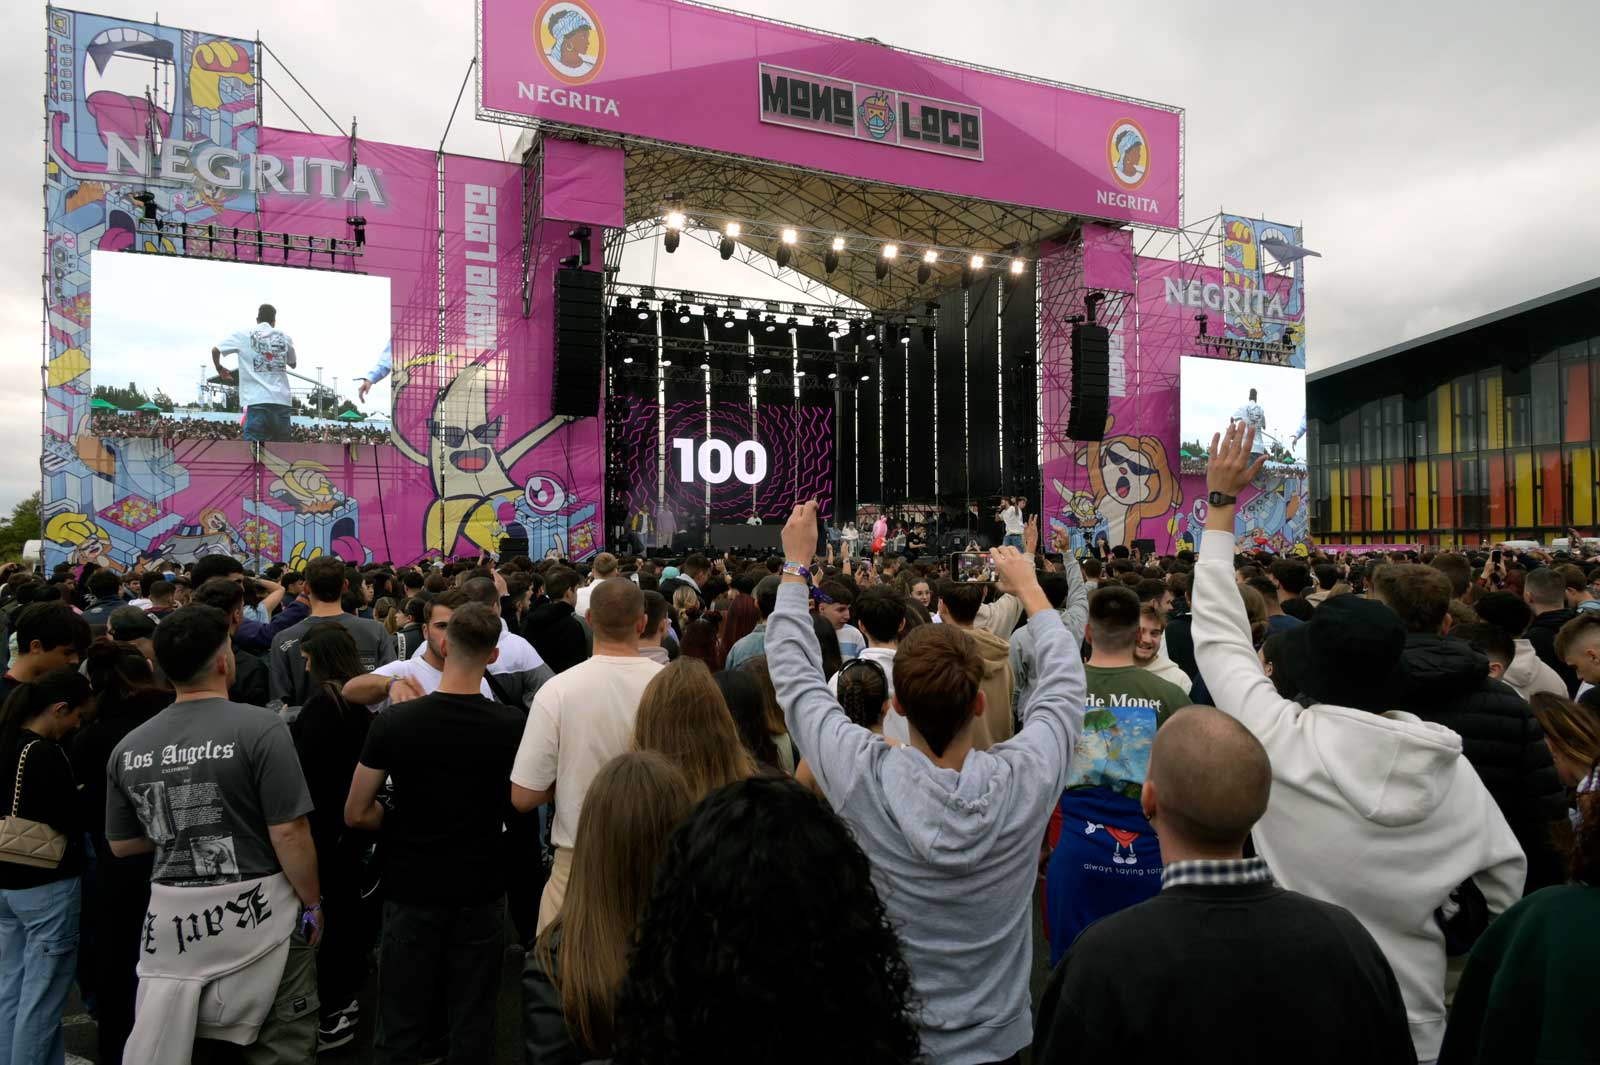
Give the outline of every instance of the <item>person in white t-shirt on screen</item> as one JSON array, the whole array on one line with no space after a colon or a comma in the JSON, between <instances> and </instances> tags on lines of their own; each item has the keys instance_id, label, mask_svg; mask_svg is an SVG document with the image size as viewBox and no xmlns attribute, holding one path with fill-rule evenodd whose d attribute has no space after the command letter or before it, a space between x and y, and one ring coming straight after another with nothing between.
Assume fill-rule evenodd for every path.
<instances>
[{"instance_id":1,"label":"person in white t-shirt on screen","mask_svg":"<svg viewBox=\"0 0 1600 1065\"><path fill-rule=\"evenodd\" d=\"M448 649L446 630L455 609L471 601L461 589L450 589L426 601L424 620L425 641L413 657L383 664L370 673L355 677L346 682L343 692L345 698L353 704L366 706L375 713L385 709L392 702L402 702L434 693L441 682ZM485 680L480 686L480 692L486 699L495 697Z\"/></svg>"},{"instance_id":2,"label":"person in white t-shirt on screen","mask_svg":"<svg viewBox=\"0 0 1600 1065\"><path fill-rule=\"evenodd\" d=\"M1266 449L1266 420L1263 408L1257 400L1257 389L1251 388L1248 394L1248 401L1237 410L1232 417L1232 422L1243 422L1246 429L1254 430L1255 434L1251 448L1252 454L1263 454Z\"/></svg>"},{"instance_id":3,"label":"person in white t-shirt on screen","mask_svg":"<svg viewBox=\"0 0 1600 1065\"><path fill-rule=\"evenodd\" d=\"M593 587L587 619L595 637L592 657L549 679L535 694L510 777L512 805L524 813L555 799L551 838L557 853L539 906L538 931L542 931L560 911L571 872L576 833L584 797L592 779L609 760L632 749L635 721L644 689L662 666L638 653L638 642L647 624L643 592L629 580L606 580Z\"/></svg>"},{"instance_id":4,"label":"person in white t-shirt on screen","mask_svg":"<svg viewBox=\"0 0 1600 1065\"><path fill-rule=\"evenodd\" d=\"M998 516L1004 527L1003 545L1023 549L1024 513L1026 506L1026 499L1021 497L1006 497L1002 499L1003 507Z\"/></svg>"},{"instance_id":5,"label":"person in white t-shirt on screen","mask_svg":"<svg viewBox=\"0 0 1600 1065\"><path fill-rule=\"evenodd\" d=\"M276 309L270 304L261 304L255 327L235 332L212 349L212 361L220 377L238 385L240 403L245 412L243 439L259 443L290 440L292 401L287 369L298 365L293 339L276 327ZM237 354L239 365L238 371L229 371L222 364L221 355Z\"/></svg>"}]
</instances>

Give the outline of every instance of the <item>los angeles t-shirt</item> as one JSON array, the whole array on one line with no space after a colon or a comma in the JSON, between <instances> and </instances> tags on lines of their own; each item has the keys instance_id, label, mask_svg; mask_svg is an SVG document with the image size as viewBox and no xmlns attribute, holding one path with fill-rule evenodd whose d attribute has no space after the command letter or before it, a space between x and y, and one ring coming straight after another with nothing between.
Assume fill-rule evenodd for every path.
<instances>
[{"instance_id":1,"label":"los angeles t-shirt","mask_svg":"<svg viewBox=\"0 0 1600 1065\"><path fill-rule=\"evenodd\" d=\"M107 765L106 834L107 840L149 839L156 845L153 878L157 883L193 886L237 882L274 874L281 868L270 842L268 826L285 824L311 812L313 805L288 728L277 715L266 709L215 698L175 703L129 733L114 750Z\"/></svg>"},{"instance_id":2,"label":"los angeles t-shirt","mask_svg":"<svg viewBox=\"0 0 1600 1065\"><path fill-rule=\"evenodd\" d=\"M295 355L293 342L288 335L268 323L257 323L252 329L237 331L216 346L220 354L238 354L240 403L244 408L257 403L291 404L291 393L286 371Z\"/></svg>"}]
</instances>

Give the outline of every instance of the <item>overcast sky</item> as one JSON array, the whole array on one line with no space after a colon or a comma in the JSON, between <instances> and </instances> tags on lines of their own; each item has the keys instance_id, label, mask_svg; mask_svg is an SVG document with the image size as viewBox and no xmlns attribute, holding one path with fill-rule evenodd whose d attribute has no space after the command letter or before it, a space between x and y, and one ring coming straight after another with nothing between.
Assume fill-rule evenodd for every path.
<instances>
[{"instance_id":1,"label":"overcast sky","mask_svg":"<svg viewBox=\"0 0 1600 1065\"><path fill-rule=\"evenodd\" d=\"M1307 270L1308 360L1313 370L1600 274L1600 62L1600 4L1592 0L1530 0L1511 6L1471 0L1347 0L1342 4L1250 3L1198 5L1170 0L1131 5L1039 0L1005 0L981 5L951 0L814 0L799 6L774 0L726 0L727 6L941 55L1186 108L1186 222L1226 209L1304 225L1306 243L1325 255ZM110 15L173 25L264 40L343 124L356 115L363 138L436 146L474 49L474 0L284 0L252 4L189 0L86 0L77 6ZM15 457L0 468L0 513L38 487L39 380L44 7L15 0L0 40L1 128L11 156L0 177L13 219L0 279L0 452ZM472 120L471 85L447 145L454 152L503 158L518 132ZM268 76L319 133L333 130L268 60ZM297 127L284 105L267 94L264 117L270 126ZM726 286L762 295L754 279Z\"/></svg>"}]
</instances>

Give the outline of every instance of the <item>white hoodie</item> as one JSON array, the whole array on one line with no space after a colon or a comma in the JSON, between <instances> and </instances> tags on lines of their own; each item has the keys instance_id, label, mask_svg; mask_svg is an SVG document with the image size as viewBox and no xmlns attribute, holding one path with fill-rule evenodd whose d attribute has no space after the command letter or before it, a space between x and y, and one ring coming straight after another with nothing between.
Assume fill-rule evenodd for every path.
<instances>
[{"instance_id":1,"label":"white hoodie","mask_svg":"<svg viewBox=\"0 0 1600 1065\"><path fill-rule=\"evenodd\" d=\"M1321 704L1306 708L1277 694L1252 648L1246 614L1234 581L1234 537L1227 532L1205 531L1194 576L1193 636L1197 661L1217 707L1237 718L1261 741L1271 760L1273 781L1268 809L1252 831L1256 847L1281 886L1350 909L1382 947L1400 985L1419 1061L1437 1059L1445 1027L1446 952L1434 913L1461 882L1473 878L1496 916L1520 897L1527 862L1506 821L1462 751L1461 738L1451 730L1396 710L1383 714Z\"/></svg>"},{"instance_id":2,"label":"white hoodie","mask_svg":"<svg viewBox=\"0 0 1600 1065\"><path fill-rule=\"evenodd\" d=\"M1505 670L1500 679L1513 688L1527 702L1535 692L1547 692L1566 699L1568 691L1559 674L1541 659L1527 639L1514 640L1515 652L1513 661Z\"/></svg>"}]
</instances>

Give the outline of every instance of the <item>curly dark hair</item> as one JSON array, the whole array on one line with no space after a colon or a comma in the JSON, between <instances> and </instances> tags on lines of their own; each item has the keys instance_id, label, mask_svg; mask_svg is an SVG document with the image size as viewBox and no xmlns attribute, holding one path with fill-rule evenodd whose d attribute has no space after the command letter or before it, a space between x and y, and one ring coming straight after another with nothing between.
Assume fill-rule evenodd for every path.
<instances>
[{"instance_id":1,"label":"curly dark hair","mask_svg":"<svg viewBox=\"0 0 1600 1065\"><path fill-rule=\"evenodd\" d=\"M809 791L791 780L757 776L713 791L673 832L661 861L617 1003L616 1065L809 1065L828 1060L894 1065L922 1061L910 972L871 877L868 860L843 823ZM804 1003L800 1025L782 1024L786 1011Z\"/></svg>"}]
</instances>

